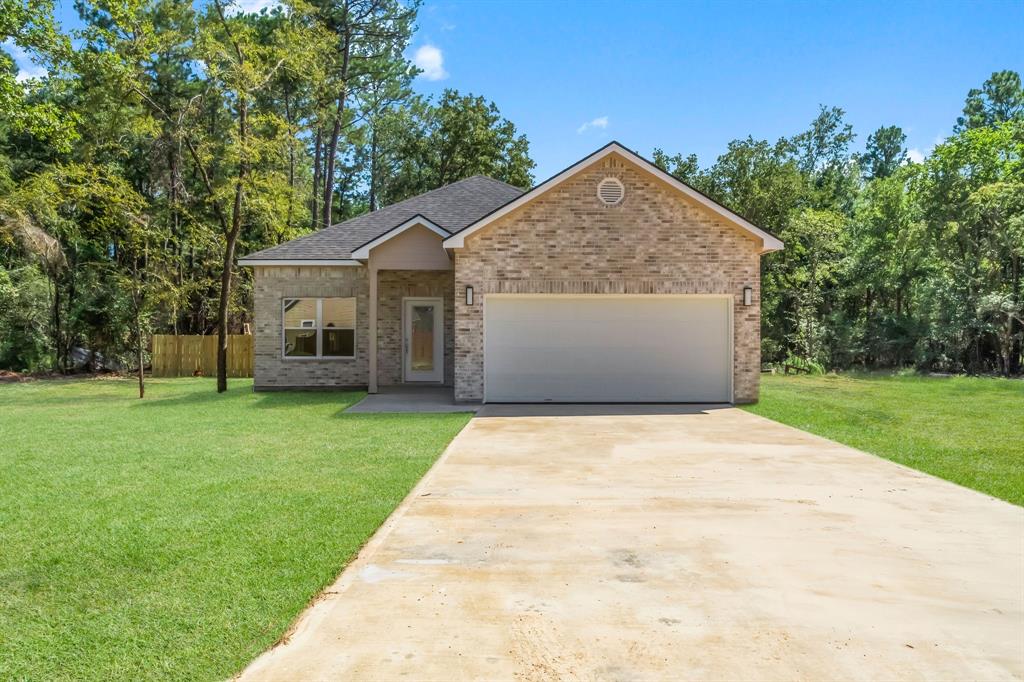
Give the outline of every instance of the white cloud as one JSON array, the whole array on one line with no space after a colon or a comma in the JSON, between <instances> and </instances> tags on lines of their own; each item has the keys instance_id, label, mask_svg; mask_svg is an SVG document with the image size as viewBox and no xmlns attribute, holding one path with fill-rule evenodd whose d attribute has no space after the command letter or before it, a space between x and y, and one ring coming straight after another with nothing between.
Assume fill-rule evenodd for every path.
<instances>
[{"instance_id":1,"label":"white cloud","mask_svg":"<svg viewBox=\"0 0 1024 682\"><path fill-rule=\"evenodd\" d=\"M18 45L10 41L6 41L0 44L13 58L18 68L18 73L16 76L16 81L22 83L32 79L39 79L44 78L48 75L48 71L43 67L34 63L28 53Z\"/></svg>"},{"instance_id":2,"label":"white cloud","mask_svg":"<svg viewBox=\"0 0 1024 682\"><path fill-rule=\"evenodd\" d=\"M19 66L19 71L16 77L17 82L22 83L32 79L41 79L46 77L50 73L44 68L34 64L28 64L24 66Z\"/></svg>"},{"instance_id":3,"label":"white cloud","mask_svg":"<svg viewBox=\"0 0 1024 682\"><path fill-rule=\"evenodd\" d=\"M925 158L925 154L916 148L912 148L907 151L907 156L909 160L914 163L922 163Z\"/></svg>"},{"instance_id":4,"label":"white cloud","mask_svg":"<svg viewBox=\"0 0 1024 682\"><path fill-rule=\"evenodd\" d=\"M421 76L426 79L432 81L437 81L447 78L449 74L444 68L443 52L437 47L429 43L418 48L415 53L413 59L415 66L421 70Z\"/></svg>"},{"instance_id":5,"label":"white cloud","mask_svg":"<svg viewBox=\"0 0 1024 682\"><path fill-rule=\"evenodd\" d=\"M601 116L584 123L577 128L577 133L582 134L588 130L593 129L606 129L609 124L609 120L608 116Z\"/></svg>"}]
</instances>

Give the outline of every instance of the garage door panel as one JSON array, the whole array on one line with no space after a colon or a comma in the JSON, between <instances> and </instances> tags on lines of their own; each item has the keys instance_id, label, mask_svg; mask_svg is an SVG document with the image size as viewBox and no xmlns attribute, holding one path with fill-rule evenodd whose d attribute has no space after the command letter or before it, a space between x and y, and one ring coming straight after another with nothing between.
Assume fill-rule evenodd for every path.
<instances>
[{"instance_id":1,"label":"garage door panel","mask_svg":"<svg viewBox=\"0 0 1024 682\"><path fill-rule=\"evenodd\" d=\"M485 398L492 402L564 401L569 402L727 402L730 398L729 312L731 301L717 298L645 296L491 296L487 298L485 316Z\"/></svg>"}]
</instances>

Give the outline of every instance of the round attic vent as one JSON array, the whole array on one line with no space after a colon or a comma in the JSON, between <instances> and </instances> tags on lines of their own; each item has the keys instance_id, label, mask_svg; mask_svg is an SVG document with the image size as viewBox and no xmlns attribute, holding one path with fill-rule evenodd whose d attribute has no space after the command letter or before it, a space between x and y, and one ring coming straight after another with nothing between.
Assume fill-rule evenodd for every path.
<instances>
[{"instance_id":1,"label":"round attic vent","mask_svg":"<svg viewBox=\"0 0 1024 682\"><path fill-rule=\"evenodd\" d=\"M611 177L606 177L598 183L597 194L598 198L606 205L617 205L624 199L624 186L617 178Z\"/></svg>"}]
</instances>

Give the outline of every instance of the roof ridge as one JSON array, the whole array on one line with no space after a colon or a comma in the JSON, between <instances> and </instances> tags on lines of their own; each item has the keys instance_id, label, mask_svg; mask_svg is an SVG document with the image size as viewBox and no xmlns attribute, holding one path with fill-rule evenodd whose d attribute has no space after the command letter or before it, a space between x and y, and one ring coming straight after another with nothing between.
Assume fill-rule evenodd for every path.
<instances>
[{"instance_id":1,"label":"roof ridge","mask_svg":"<svg viewBox=\"0 0 1024 682\"><path fill-rule=\"evenodd\" d=\"M482 178L509 188L514 189L520 192L525 192L524 188L517 186L507 182L487 175L482 174L478 174L465 179Z\"/></svg>"},{"instance_id":2,"label":"roof ridge","mask_svg":"<svg viewBox=\"0 0 1024 682\"><path fill-rule=\"evenodd\" d=\"M330 229L342 226L350 222L381 211L398 207L411 201L425 197L432 194L449 188L477 177L485 178L489 180L503 184L508 184L485 175L479 174L457 180L397 202L383 206L374 211L370 211L338 223L334 223L327 227L320 229ZM522 192L521 188L516 188L511 185L507 185L509 186Z\"/></svg>"}]
</instances>

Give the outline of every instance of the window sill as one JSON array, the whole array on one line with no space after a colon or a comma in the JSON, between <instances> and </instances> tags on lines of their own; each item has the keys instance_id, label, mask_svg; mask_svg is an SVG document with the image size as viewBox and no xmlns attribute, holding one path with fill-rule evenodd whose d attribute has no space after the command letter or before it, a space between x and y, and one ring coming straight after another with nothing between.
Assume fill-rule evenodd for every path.
<instances>
[{"instance_id":1,"label":"window sill","mask_svg":"<svg viewBox=\"0 0 1024 682\"><path fill-rule=\"evenodd\" d=\"M281 359L287 361L348 361L355 360L357 356L282 356Z\"/></svg>"}]
</instances>

